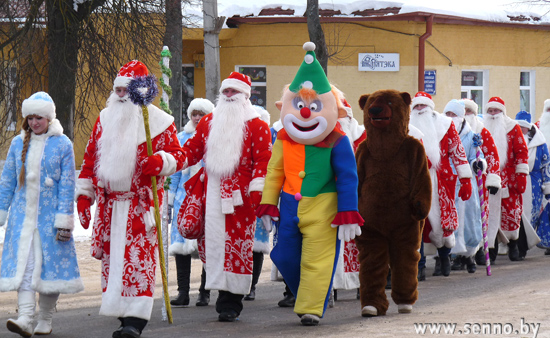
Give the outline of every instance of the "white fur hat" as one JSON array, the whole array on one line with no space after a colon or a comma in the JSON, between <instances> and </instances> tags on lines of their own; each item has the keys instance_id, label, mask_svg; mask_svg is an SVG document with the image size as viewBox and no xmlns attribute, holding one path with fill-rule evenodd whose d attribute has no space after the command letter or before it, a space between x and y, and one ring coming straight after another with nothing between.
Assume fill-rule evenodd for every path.
<instances>
[{"instance_id":1,"label":"white fur hat","mask_svg":"<svg viewBox=\"0 0 550 338\"><path fill-rule=\"evenodd\" d=\"M544 102L543 114L547 112L548 108L550 108L550 99L546 99Z\"/></svg>"},{"instance_id":2,"label":"white fur hat","mask_svg":"<svg viewBox=\"0 0 550 338\"><path fill-rule=\"evenodd\" d=\"M196 98L191 101L191 102L187 110L187 115L190 120L191 118L192 112L195 110L201 111L205 113L206 114L208 114L212 112L214 108L214 104L210 101L208 99L200 98Z\"/></svg>"},{"instance_id":3,"label":"white fur hat","mask_svg":"<svg viewBox=\"0 0 550 338\"><path fill-rule=\"evenodd\" d=\"M47 118L49 121L53 121L56 117L56 108L52 98L45 92L41 91L33 94L28 98L23 101L22 106L22 111L23 119L30 115L36 115Z\"/></svg>"},{"instance_id":4,"label":"white fur hat","mask_svg":"<svg viewBox=\"0 0 550 338\"><path fill-rule=\"evenodd\" d=\"M268 111L262 107L257 105L253 105L254 109L260 114L260 118L269 125L270 125L270 115Z\"/></svg>"},{"instance_id":5,"label":"white fur hat","mask_svg":"<svg viewBox=\"0 0 550 338\"><path fill-rule=\"evenodd\" d=\"M464 102L465 107L470 109L476 114L478 114L478 106L476 102L470 99L465 99L467 98L463 99L462 100L463 104Z\"/></svg>"},{"instance_id":6,"label":"white fur hat","mask_svg":"<svg viewBox=\"0 0 550 338\"><path fill-rule=\"evenodd\" d=\"M413 108L417 105L420 104L424 104L428 106L433 110L435 109L435 105L432 99L431 95L425 92L417 92L413 99L410 106Z\"/></svg>"},{"instance_id":7,"label":"white fur hat","mask_svg":"<svg viewBox=\"0 0 550 338\"><path fill-rule=\"evenodd\" d=\"M459 117L464 117L465 113L465 106L463 102L455 99L452 99L452 100L448 102L444 109L443 113L449 112L449 111L454 113L455 114Z\"/></svg>"}]
</instances>

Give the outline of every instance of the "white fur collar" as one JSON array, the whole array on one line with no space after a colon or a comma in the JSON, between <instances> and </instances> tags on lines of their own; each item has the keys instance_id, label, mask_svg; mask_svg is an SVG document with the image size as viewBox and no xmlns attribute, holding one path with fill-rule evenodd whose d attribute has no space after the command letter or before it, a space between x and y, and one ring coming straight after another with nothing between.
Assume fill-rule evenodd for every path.
<instances>
[{"instance_id":1,"label":"white fur collar","mask_svg":"<svg viewBox=\"0 0 550 338\"><path fill-rule=\"evenodd\" d=\"M462 131L460 131L460 137L467 135L472 130L469 124L465 119L464 122L463 120L464 125L462 129ZM458 126L454 126L458 129L461 128Z\"/></svg>"},{"instance_id":2,"label":"white fur collar","mask_svg":"<svg viewBox=\"0 0 550 338\"><path fill-rule=\"evenodd\" d=\"M151 104L147 106L149 115L149 125L150 129L151 139L159 135L163 132L173 123L174 119L173 117L162 110ZM138 131L138 145L146 142L146 138L144 125L141 124ZM100 121L106 110L104 108L100 114ZM142 111L141 108L140 106L140 111Z\"/></svg>"},{"instance_id":3,"label":"white fur collar","mask_svg":"<svg viewBox=\"0 0 550 338\"><path fill-rule=\"evenodd\" d=\"M183 129L184 132L188 134L193 134L195 132L196 128L194 125L194 124L191 120L187 122Z\"/></svg>"},{"instance_id":4,"label":"white fur collar","mask_svg":"<svg viewBox=\"0 0 550 338\"><path fill-rule=\"evenodd\" d=\"M544 136L540 130L534 125L533 125L536 131L535 134L531 140L527 145L529 149L538 147L539 146L546 143L545 137Z\"/></svg>"},{"instance_id":5,"label":"white fur collar","mask_svg":"<svg viewBox=\"0 0 550 338\"><path fill-rule=\"evenodd\" d=\"M51 121L47 132L43 134L39 135L35 135L34 132L31 136L31 139L46 138L50 137L51 136L58 136L62 134L63 134L63 129L58 119L55 119ZM21 136L24 140L26 134L26 130L21 130Z\"/></svg>"},{"instance_id":6,"label":"white fur collar","mask_svg":"<svg viewBox=\"0 0 550 338\"><path fill-rule=\"evenodd\" d=\"M452 119L435 111L433 112L434 118L434 122L436 129L438 140L439 141L443 140L442 139L447 133L451 124L452 120Z\"/></svg>"},{"instance_id":7,"label":"white fur collar","mask_svg":"<svg viewBox=\"0 0 550 338\"><path fill-rule=\"evenodd\" d=\"M279 132L282 128L283 130L283 125L280 119L274 123L273 126L274 130L277 132Z\"/></svg>"},{"instance_id":8,"label":"white fur collar","mask_svg":"<svg viewBox=\"0 0 550 338\"><path fill-rule=\"evenodd\" d=\"M508 133L513 130L516 125L517 125L517 121L505 115L504 116L504 117L506 133Z\"/></svg>"}]
</instances>

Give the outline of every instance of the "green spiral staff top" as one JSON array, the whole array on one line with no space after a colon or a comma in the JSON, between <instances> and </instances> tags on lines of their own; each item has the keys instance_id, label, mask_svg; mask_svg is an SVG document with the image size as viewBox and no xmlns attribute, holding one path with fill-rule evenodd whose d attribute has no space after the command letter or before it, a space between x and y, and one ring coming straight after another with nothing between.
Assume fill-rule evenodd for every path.
<instances>
[{"instance_id":1,"label":"green spiral staff top","mask_svg":"<svg viewBox=\"0 0 550 338\"><path fill-rule=\"evenodd\" d=\"M168 66L169 60L172 56L167 46L164 46L161 55L161 60L159 64L161 68L162 75L160 78L160 85L163 90L163 94L160 100L160 108L172 116L172 112L170 109L168 103L169 98L171 98L172 94L172 90L167 80L172 77L172 72Z\"/></svg>"}]
</instances>

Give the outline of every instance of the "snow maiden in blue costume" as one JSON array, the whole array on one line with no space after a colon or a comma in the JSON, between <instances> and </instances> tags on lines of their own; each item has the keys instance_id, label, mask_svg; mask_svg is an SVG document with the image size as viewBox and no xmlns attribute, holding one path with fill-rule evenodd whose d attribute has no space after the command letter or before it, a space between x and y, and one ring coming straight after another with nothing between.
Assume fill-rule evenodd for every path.
<instances>
[{"instance_id":1,"label":"snow maiden in blue costume","mask_svg":"<svg viewBox=\"0 0 550 338\"><path fill-rule=\"evenodd\" d=\"M187 306L189 303L190 279L191 269L191 254L195 253L198 258L197 240L192 240L182 237L178 231L177 216L186 194L184 183L197 173L203 165L202 161L194 165L176 173L171 176L170 188L168 192L168 204L173 207L173 215L171 227L171 236L170 241L169 254L175 257L178 288L178 296L170 302L172 306L178 307ZM184 145L187 140L195 134L196 127L201 118L213 111L214 107L212 102L203 98L197 98L192 100L187 110L187 114L189 119L182 132L178 133L177 137L181 145ZM203 267L201 278L201 285L199 291L199 297L196 304L198 306L204 306L209 304L210 292L204 289L206 277L204 268Z\"/></svg>"},{"instance_id":2,"label":"snow maiden in blue costume","mask_svg":"<svg viewBox=\"0 0 550 338\"><path fill-rule=\"evenodd\" d=\"M60 293L75 293L83 290L74 243L71 233L74 227L74 215L75 165L72 143L63 133L63 129L55 116L55 106L50 96L44 92L37 92L23 102L22 111L24 120L21 134L15 137L11 143L0 180L0 225L4 224L9 212L0 271L0 291L18 291L18 320L8 319L7 329L26 337L49 334L52 330L51 323L54 309ZM39 308L36 326L33 331L36 304L35 292L39 293Z\"/></svg>"},{"instance_id":3,"label":"snow maiden in blue costume","mask_svg":"<svg viewBox=\"0 0 550 338\"><path fill-rule=\"evenodd\" d=\"M358 181L354 154L350 142L337 122L338 118L346 116L346 111L331 86L314 54L315 45L309 42L303 45L307 52L294 80L283 92L282 101L275 103L281 111L281 118L284 128L278 132L267 171L261 204L256 213L262 219L264 226L271 228L271 220L280 220L277 243L271 253L272 260L279 270L296 298L294 310L300 317L302 325L317 325L326 310L339 249L338 236L348 241L361 233L359 226L364 222L358 212L358 198L357 193ZM278 207L280 196L280 214Z\"/></svg>"}]
</instances>

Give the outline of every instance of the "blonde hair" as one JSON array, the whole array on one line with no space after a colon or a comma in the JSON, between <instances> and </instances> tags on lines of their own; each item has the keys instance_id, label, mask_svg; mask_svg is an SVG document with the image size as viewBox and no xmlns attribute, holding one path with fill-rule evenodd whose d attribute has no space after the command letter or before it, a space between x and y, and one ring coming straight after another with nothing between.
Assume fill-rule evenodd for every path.
<instances>
[{"instance_id":1,"label":"blonde hair","mask_svg":"<svg viewBox=\"0 0 550 338\"><path fill-rule=\"evenodd\" d=\"M25 164L26 156L30 142L32 131L30 127L28 121L28 117L30 116L26 116L23 122L22 129L26 131L25 136L23 142L23 146L21 154L21 159L22 163L21 170L19 177L19 190L24 185L25 181L26 172L25 171Z\"/></svg>"}]
</instances>

